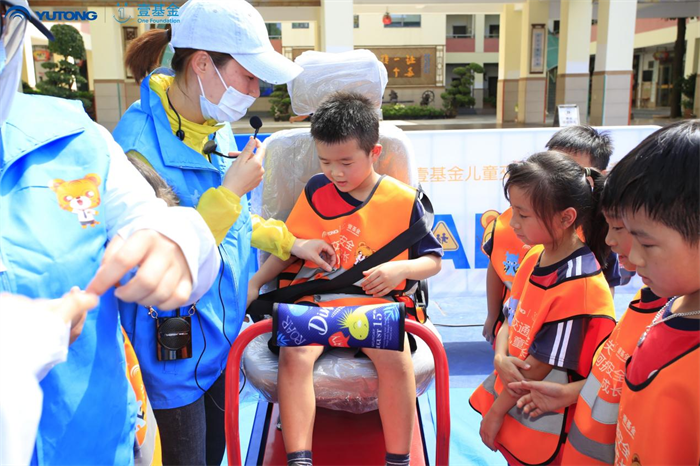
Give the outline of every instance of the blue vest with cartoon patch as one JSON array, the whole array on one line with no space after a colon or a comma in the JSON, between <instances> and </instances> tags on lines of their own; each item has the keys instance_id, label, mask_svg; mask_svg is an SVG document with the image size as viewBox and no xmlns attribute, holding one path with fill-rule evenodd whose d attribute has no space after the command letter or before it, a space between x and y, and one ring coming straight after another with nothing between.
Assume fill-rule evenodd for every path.
<instances>
[{"instance_id":1,"label":"blue vest with cartoon patch","mask_svg":"<svg viewBox=\"0 0 700 466\"><path fill-rule=\"evenodd\" d=\"M220 271L212 287L196 304L197 312L191 317L192 331L192 358L165 362L158 361L156 354L156 321L149 316L147 308L122 302L120 309L123 325L136 350L149 397L155 409L171 409L187 405L199 399L224 371L231 343L239 333L244 317L250 267L252 226L247 200L244 196L241 200L243 211L219 247L222 262ZM200 153L189 148L173 134L159 96L149 88L150 75L141 83L141 100L134 103L123 116L114 131L114 137L126 152L135 151L144 156L155 170L173 189L180 199L180 205L196 207L200 197L206 190L220 186L231 161L214 155L211 163ZM237 150L231 127L227 124L214 134L220 152L225 153ZM174 316L174 312L159 312L159 316Z\"/></svg>"},{"instance_id":2,"label":"blue vest with cartoon patch","mask_svg":"<svg viewBox=\"0 0 700 466\"><path fill-rule=\"evenodd\" d=\"M74 286L85 289L99 267L107 240L105 206L101 204L110 162L107 144L79 103L61 99L18 94L7 121L0 133L0 256L6 270L0 272L0 290L36 298L59 298ZM99 306L88 313L80 337L70 346L67 361L54 367L42 381L43 409L36 442L33 464L132 464L136 414L134 394L125 375L125 359L116 298L112 289L102 296ZM31 327L15 331L32 332ZM19 403L23 400L2 400Z\"/></svg>"}]
</instances>

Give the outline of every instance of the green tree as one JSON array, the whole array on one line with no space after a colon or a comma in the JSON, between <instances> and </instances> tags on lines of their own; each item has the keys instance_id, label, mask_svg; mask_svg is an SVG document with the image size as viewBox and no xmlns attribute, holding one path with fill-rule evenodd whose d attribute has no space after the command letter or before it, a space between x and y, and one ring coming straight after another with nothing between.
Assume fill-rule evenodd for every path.
<instances>
[{"instance_id":1,"label":"green tree","mask_svg":"<svg viewBox=\"0 0 700 466\"><path fill-rule=\"evenodd\" d=\"M285 121L289 119L290 115L291 98L290 98L286 84L276 85L273 87L273 91L270 95L271 112L275 121Z\"/></svg>"},{"instance_id":2,"label":"green tree","mask_svg":"<svg viewBox=\"0 0 700 466\"><path fill-rule=\"evenodd\" d=\"M49 42L49 51L62 57L57 63L49 62L41 64L46 70L45 79L37 83L36 88L42 94L81 101L88 111L92 106L92 93L77 90L78 85L88 82L80 73L78 63L86 58L85 46L81 35L73 26L58 24L51 27L51 31L56 40Z\"/></svg>"},{"instance_id":3,"label":"green tree","mask_svg":"<svg viewBox=\"0 0 700 466\"><path fill-rule=\"evenodd\" d=\"M474 82L474 77L475 73L483 73L484 69L480 64L472 63L465 67L456 67L453 72L460 78L453 81L449 88L440 95L443 100L443 108L445 109L447 116L453 117L457 115L458 109L462 107L471 108L475 105L476 101L472 94L472 89Z\"/></svg>"}]
</instances>

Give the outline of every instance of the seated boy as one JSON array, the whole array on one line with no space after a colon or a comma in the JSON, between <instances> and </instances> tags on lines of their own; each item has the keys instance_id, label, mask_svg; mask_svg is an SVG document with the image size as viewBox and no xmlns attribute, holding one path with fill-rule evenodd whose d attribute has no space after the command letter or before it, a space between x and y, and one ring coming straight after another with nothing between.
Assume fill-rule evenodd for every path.
<instances>
[{"instance_id":1,"label":"seated boy","mask_svg":"<svg viewBox=\"0 0 700 466\"><path fill-rule=\"evenodd\" d=\"M487 226L482 247L485 254L489 256L489 264L487 270L487 315L482 333L486 340L493 344L503 319L502 309L509 299L513 279L523 258L529 249L518 239L509 223L513 212L509 207L497 219ZM564 128L556 132L546 144L546 149L563 153L584 167L593 167L603 172L607 169L613 149L612 143L609 136L589 126L579 125ZM620 270L616 254L611 253L603 270L611 291L621 284Z\"/></svg>"},{"instance_id":2,"label":"seated boy","mask_svg":"<svg viewBox=\"0 0 700 466\"><path fill-rule=\"evenodd\" d=\"M334 246L337 258L337 268L329 274L307 262L291 283L297 283L312 279L330 278L354 266L384 246L424 215L416 190L390 177L377 174L373 167L381 153L378 116L370 101L358 93L337 93L324 102L312 117L311 129L323 173L311 177L286 223L291 232L310 238L323 238ZM312 434L315 415L315 400L313 382L313 365L324 350L323 346L280 347L278 390L283 437L290 465L311 465ZM362 348L363 352L372 360L377 370L379 383L378 404L384 432L387 464L408 465L415 415L416 390L409 344L405 344L402 352ZM364 294L333 296L315 295L299 299L322 306L370 304L392 302L399 296L408 294L407 280L419 281L440 272L442 249L436 238L430 234L392 260L363 272L365 277L359 284ZM281 273L293 260L284 261L271 256L250 281L248 296L250 301L258 295L261 286Z\"/></svg>"}]
</instances>

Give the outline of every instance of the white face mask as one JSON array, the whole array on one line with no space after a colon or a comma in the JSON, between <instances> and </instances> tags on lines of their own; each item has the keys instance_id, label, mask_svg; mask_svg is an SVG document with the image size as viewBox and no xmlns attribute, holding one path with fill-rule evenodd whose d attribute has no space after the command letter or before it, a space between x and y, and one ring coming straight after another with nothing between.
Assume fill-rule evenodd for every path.
<instances>
[{"instance_id":1,"label":"white face mask","mask_svg":"<svg viewBox=\"0 0 700 466\"><path fill-rule=\"evenodd\" d=\"M0 39L0 102L3 102L0 106L0 127L7 120L14 97L18 91L21 73L21 63L22 55L21 50L12 57L9 62L6 62L6 57L5 48L2 39Z\"/></svg>"},{"instance_id":2,"label":"white face mask","mask_svg":"<svg viewBox=\"0 0 700 466\"><path fill-rule=\"evenodd\" d=\"M216 66L214 64L214 68L222 83L226 89L218 104L214 104L206 98L202 84L199 76L197 76L201 92L200 103L202 114L207 119L213 119L220 123L227 122L231 123L239 120L245 115L248 109L256 101L255 97L241 93L232 86L227 86Z\"/></svg>"}]
</instances>

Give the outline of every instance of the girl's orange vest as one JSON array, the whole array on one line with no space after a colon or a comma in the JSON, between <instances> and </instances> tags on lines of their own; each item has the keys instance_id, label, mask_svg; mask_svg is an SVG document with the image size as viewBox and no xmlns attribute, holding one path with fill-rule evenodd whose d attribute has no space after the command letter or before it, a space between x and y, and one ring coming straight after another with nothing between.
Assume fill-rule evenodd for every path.
<instances>
[{"instance_id":1,"label":"girl's orange vest","mask_svg":"<svg viewBox=\"0 0 700 466\"><path fill-rule=\"evenodd\" d=\"M366 202L349 213L335 217L324 217L316 211L304 192L299 198L286 222L287 227L296 237L307 238L322 238L332 245L340 262L338 268L329 273L317 267L313 262L307 261L300 267L299 263L293 264L283 272L279 287L320 279L331 279L349 269L387 244L401 233L409 228L417 193L415 189L387 176L383 176ZM394 301L388 297L374 298L364 295L344 295L315 295L302 298L296 302L309 302L328 307L347 305L359 305ZM391 261L409 260L409 250L406 249ZM401 292L407 287L405 279L394 289Z\"/></svg>"},{"instance_id":2,"label":"girl's orange vest","mask_svg":"<svg viewBox=\"0 0 700 466\"><path fill-rule=\"evenodd\" d=\"M638 292L608 339L596 353L591 371L577 401L575 417L564 448L562 465L613 465L615 454L615 432L625 371L625 363L635 348L640 336L659 310L666 304L667 299L658 297L645 287Z\"/></svg>"},{"instance_id":3,"label":"girl's orange vest","mask_svg":"<svg viewBox=\"0 0 700 466\"><path fill-rule=\"evenodd\" d=\"M506 306L509 300L513 283L516 273L522 265L523 260L529 249L515 234L510 224L512 216L512 208L508 208L494 220L491 224L486 227L486 232L483 237L482 246L490 240L492 241L492 247L490 257L490 261L493 268L504 285L503 305ZM493 329L489 329L493 334L494 338L497 335L503 320L499 319L495 324Z\"/></svg>"},{"instance_id":4,"label":"girl's orange vest","mask_svg":"<svg viewBox=\"0 0 700 466\"><path fill-rule=\"evenodd\" d=\"M593 275L571 276L546 288L534 283L531 278L533 266L528 264L533 260L537 263L541 255L542 247L536 247L527 254L514 282L508 311L512 319L509 330L509 355L525 360L532 342L544 324L563 322L562 339L566 338L565 322L579 316L586 316L590 319L586 333L586 339L580 354L580 361L591 361L598 346L608 337L614 326L614 305L605 278L600 270ZM510 464L554 464L558 460L574 410L570 407L532 419L514 406L505 418L496 440L498 447ZM469 400L472 407L483 415L487 412L504 387L495 371L477 389ZM557 360L545 361L554 367L544 380L559 383L567 383L572 380L566 370L557 368ZM590 369L590 364L581 364L578 372L581 377L587 376Z\"/></svg>"},{"instance_id":5,"label":"girl's orange vest","mask_svg":"<svg viewBox=\"0 0 700 466\"><path fill-rule=\"evenodd\" d=\"M696 346L662 368L641 385L633 386L626 377L623 387L617 423L615 446L615 465L649 466L654 465L696 465L700 463L700 346ZM627 365L637 356L633 353Z\"/></svg>"}]
</instances>

